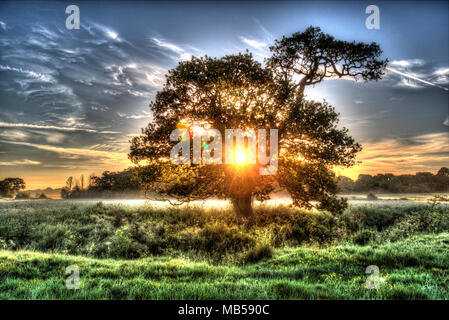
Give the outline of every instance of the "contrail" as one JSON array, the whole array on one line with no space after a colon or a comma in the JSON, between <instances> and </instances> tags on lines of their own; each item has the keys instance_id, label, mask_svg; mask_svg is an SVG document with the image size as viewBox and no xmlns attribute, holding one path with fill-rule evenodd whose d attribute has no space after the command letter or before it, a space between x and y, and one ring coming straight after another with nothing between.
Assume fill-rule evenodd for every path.
<instances>
[{"instance_id":1,"label":"contrail","mask_svg":"<svg viewBox=\"0 0 449 320\"><path fill-rule=\"evenodd\" d=\"M438 85L425 80L421 79L409 74L401 72L391 68L387 67L386 68L386 69L393 72L409 78L419 81L426 84L440 88L446 91L449 91L449 89Z\"/></svg>"}]
</instances>

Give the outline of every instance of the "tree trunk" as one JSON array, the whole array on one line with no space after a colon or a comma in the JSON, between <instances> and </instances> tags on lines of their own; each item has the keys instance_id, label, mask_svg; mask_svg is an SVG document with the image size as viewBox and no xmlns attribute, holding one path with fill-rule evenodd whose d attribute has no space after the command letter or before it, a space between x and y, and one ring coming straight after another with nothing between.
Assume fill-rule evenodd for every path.
<instances>
[{"instance_id":1,"label":"tree trunk","mask_svg":"<svg viewBox=\"0 0 449 320\"><path fill-rule=\"evenodd\" d=\"M254 215L252 205L252 197L249 193L249 195L245 195L234 197L236 198L231 199L233 205L234 211L238 219L238 220L242 221L243 220L252 221Z\"/></svg>"}]
</instances>

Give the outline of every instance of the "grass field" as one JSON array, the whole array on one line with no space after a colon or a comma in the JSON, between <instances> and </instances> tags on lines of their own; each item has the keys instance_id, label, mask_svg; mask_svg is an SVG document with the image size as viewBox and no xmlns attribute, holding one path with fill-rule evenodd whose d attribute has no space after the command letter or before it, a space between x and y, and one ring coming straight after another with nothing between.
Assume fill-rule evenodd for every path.
<instances>
[{"instance_id":1,"label":"grass field","mask_svg":"<svg viewBox=\"0 0 449 320\"><path fill-rule=\"evenodd\" d=\"M5 203L0 205L0 299L449 299L449 211L447 206L438 205L384 206L352 206L339 218L326 213L310 212L283 207L258 207L254 226L238 225L228 209L176 208L170 209L141 205L135 206L55 202ZM66 268L71 265L78 266L80 273L80 289L72 290L66 289ZM378 289L367 289L365 269L370 265L377 265L380 271Z\"/></svg>"}]
</instances>

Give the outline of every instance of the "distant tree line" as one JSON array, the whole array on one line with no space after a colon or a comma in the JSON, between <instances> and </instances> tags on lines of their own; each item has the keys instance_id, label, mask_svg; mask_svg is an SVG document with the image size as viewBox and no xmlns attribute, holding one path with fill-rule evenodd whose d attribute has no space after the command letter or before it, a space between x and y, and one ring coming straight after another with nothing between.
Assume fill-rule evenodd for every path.
<instances>
[{"instance_id":1,"label":"distant tree line","mask_svg":"<svg viewBox=\"0 0 449 320\"><path fill-rule=\"evenodd\" d=\"M374 176L366 174L360 174L357 180L354 181L348 177L340 176L338 184L340 192L347 193L377 192L390 193L424 193L449 192L449 170L447 167L443 167L435 174L428 172L418 172L414 175L408 174L403 175L385 174L378 174Z\"/></svg>"},{"instance_id":2,"label":"distant tree line","mask_svg":"<svg viewBox=\"0 0 449 320\"><path fill-rule=\"evenodd\" d=\"M74 198L107 198L128 196L132 195L136 196L140 194L140 184L134 173L134 169L130 168L123 171L117 172L104 171L102 175L98 176L91 174L87 180L82 174L79 179L74 178L71 176L67 179L65 187L61 189L61 197L65 199Z\"/></svg>"},{"instance_id":3,"label":"distant tree line","mask_svg":"<svg viewBox=\"0 0 449 320\"><path fill-rule=\"evenodd\" d=\"M13 198L21 189L25 189L25 183L23 179L21 178L7 178L5 179L0 181L0 196L3 197Z\"/></svg>"}]
</instances>

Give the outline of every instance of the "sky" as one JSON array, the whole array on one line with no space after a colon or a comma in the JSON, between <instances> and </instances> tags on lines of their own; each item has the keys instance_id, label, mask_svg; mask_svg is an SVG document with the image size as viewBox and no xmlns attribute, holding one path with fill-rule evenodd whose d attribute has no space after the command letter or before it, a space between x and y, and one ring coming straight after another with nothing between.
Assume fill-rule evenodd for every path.
<instances>
[{"instance_id":1,"label":"sky","mask_svg":"<svg viewBox=\"0 0 449 320\"><path fill-rule=\"evenodd\" d=\"M449 165L449 5L447 1L408 2L404 1L327 1L248 1L180 1L109 1L53 1L1 1L0 6L0 179L8 177L23 177L28 189L63 186L68 176L99 174L105 170L121 170L132 165L128 158L129 140L151 121L150 102L163 86L166 72L183 60L205 55L219 57L249 50L260 63L271 54L268 47L277 39L302 31L310 25L317 26L338 39L350 41L377 42L390 62L388 72L380 82L367 82L338 79L329 79L305 91L307 98L321 101L325 98L340 114L340 125L348 128L350 133L363 147L355 167L337 172L355 178L361 173L372 174L389 172L399 174L427 171L436 172L440 167ZM80 30L67 29L65 8L71 4L78 5L80 12ZM367 29L365 8L373 3L380 9L380 29Z\"/></svg>"}]
</instances>

